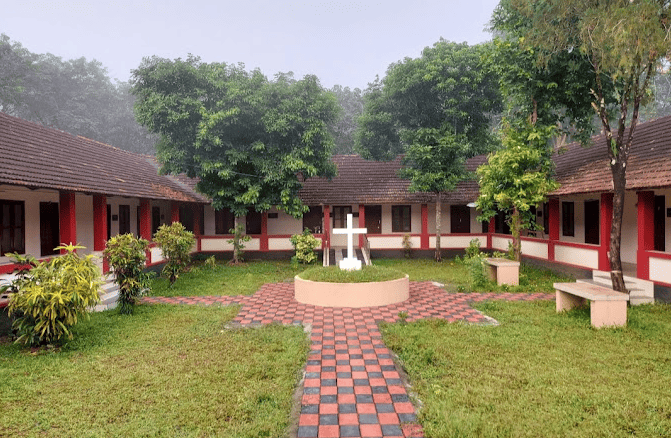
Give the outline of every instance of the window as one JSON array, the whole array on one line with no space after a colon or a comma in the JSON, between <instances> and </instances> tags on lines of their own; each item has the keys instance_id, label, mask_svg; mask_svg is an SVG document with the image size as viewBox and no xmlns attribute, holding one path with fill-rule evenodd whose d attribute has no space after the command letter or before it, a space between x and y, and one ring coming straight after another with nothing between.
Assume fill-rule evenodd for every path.
<instances>
[{"instance_id":1,"label":"window","mask_svg":"<svg viewBox=\"0 0 671 438\"><path fill-rule=\"evenodd\" d=\"M333 206L333 229L340 228L346 228L347 224L347 215L352 213L352 206Z\"/></svg>"},{"instance_id":2,"label":"window","mask_svg":"<svg viewBox=\"0 0 671 438\"><path fill-rule=\"evenodd\" d=\"M562 234L565 236L574 236L574 202L562 202Z\"/></svg>"},{"instance_id":3,"label":"window","mask_svg":"<svg viewBox=\"0 0 671 438\"><path fill-rule=\"evenodd\" d=\"M126 234L131 232L130 211L130 205L119 205L119 234Z\"/></svg>"},{"instance_id":4,"label":"window","mask_svg":"<svg viewBox=\"0 0 671 438\"><path fill-rule=\"evenodd\" d=\"M25 206L23 201L14 201L0 200L0 255L4 255L9 252L25 253Z\"/></svg>"},{"instance_id":5,"label":"window","mask_svg":"<svg viewBox=\"0 0 671 438\"><path fill-rule=\"evenodd\" d=\"M231 229L235 228L235 215L228 210L230 209L224 208L223 209L215 211L215 234L230 234Z\"/></svg>"},{"instance_id":6,"label":"window","mask_svg":"<svg viewBox=\"0 0 671 438\"><path fill-rule=\"evenodd\" d=\"M302 221L303 229L309 229L313 233L322 233L322 222L323 214L321 206L310 206L309 211L304 214Z\"/></svg>"},{"instance_id":7,"label":"window","mask_svg":"<svg viewBox=\"0 0 671 438\"><path fill-rule=\"evenodd\" d=\"M392 232L411 232L411 205L392 205Z\"/></svg>"},{"instance_id":8,"label":"window","mask_svg":"<svg viewBox=\"0 0 671 438\"><path fill-rule=\"evenodd\" d=\"M187 231L194 232L194 213L192 207L189 205L183 205L179 207L179 213L180 221Z\"/></svg>"},{"instance_id":9,"label":"window","mask_svg":"<svg viewBox=\"0 0 671 438\"><path fill-rule=\"evenodd\" d=\"M262 234L262 217L263 213L258 212L254 210L249 210L246 216L246 234Z\"/></svg>"}]
</instances>

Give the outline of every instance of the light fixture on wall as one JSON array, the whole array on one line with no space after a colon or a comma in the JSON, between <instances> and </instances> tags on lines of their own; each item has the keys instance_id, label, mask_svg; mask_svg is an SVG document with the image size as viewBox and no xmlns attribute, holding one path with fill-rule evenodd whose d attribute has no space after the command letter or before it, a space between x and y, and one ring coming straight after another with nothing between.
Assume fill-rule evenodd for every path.
<instances>
[{"instance_id":1,"label":"light fixture on wall","mask_svg":"<svg viewBox=\"0 0 671 438\"><path fill-rule=\"evenodd\" d=\"M470 208L477 208L477 203L473 202L471 202L466 205L466 206Z\"/></svg>"}]
</instances>

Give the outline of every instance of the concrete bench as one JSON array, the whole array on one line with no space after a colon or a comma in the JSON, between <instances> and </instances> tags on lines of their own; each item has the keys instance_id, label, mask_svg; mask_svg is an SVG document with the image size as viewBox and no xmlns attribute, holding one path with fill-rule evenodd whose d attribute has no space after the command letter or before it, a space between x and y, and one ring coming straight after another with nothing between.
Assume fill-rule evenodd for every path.
<instances>
[{"instance_id":1,"label":"concrete bench","mask_svg":"<svg viewBox=\"0 0 671 438\"><path fill-rule=\"evenodd\" d=\"M486 258L485 263L489 279L496 282L499 285L505 284L512 285L519 285L519 268L520 264L519 262L500 258Z\"/></svg>"},{"instance_id":2,"label":"concrete bench","mask_svg":"<svg viewBox=\"0 0 671 438\"><path fill-rule=\"evenodd\" d=\"M583 305L586 301L590 301L590 307L591 323L593 327L616 326L622 326L626 325L627 315L627 303L629 299L629 295L624 293L618 292L606 287L597 284L585 283L554 283L554 287L556 291L556 311L561 312L577 306Z\"/></svg>"}]
</instances>

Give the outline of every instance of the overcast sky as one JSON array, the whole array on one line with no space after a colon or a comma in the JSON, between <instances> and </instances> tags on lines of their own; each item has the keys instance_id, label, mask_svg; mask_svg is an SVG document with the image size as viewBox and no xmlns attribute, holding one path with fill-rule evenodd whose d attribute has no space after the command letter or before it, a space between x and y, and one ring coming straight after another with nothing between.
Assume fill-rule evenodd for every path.
<instances>
[{"instance_id":1,"label":"overcast sky","mask_svg":"<svg viewBox=\"0 0 671 438\"><path fill-rule=\"evenodd\" d=\"M131 70L138 67L143 57L153 55L173 59L192 53L207 62L244 63L248 69L259 68L269 77L280 71L293 71L298 79L306 74L316 74L324 86L329 88L336 84L362 89L378 75L383 76L389 64L407 57L418 57L424 47L432 45L442 37L447 40L475 44L491 39L485 29L498 0L333 1L209 0L56 1L4 0L0 11L0 31L34 53L51 53L66 59L84 57L101 61L108 70L110 77L125 81L129 79Z\"/></svg>"}]
</instances>

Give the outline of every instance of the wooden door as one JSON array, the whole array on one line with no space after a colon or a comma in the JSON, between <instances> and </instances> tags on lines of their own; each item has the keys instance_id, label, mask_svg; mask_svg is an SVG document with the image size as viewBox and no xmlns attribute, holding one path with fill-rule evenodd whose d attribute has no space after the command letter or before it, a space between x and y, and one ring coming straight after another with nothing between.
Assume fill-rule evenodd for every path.
<instances>
[{"instance_id":1,"label":"wooden door","mask_svg":"<svg viewBox=\"0 0 671 438\"><path fill-rule=\"evenodd\" d=\"M127 234L131 232L130 211L130 205L119 205L119 234Z\"/></svg>"},{"instance_id":2,"label":"wooden door","mask_svg":"<svg viewBox=\"0 0 671 438\"><path fill-rule=\"evenodd\" d=\"M367 205L364 207L365 215L365 226L367 229L367 234L381 234L381 220L382 214L381 209L381 205Z\"/></svg>"},{"instance_id":3,"label":"wooden door","mask_svg":"<svg viewBox=\"0 0 671 438\"><path fill-rule=\"evenodd\" d=\"M666 217L665 196L655 196L654 201L654 251L665 251L665 225Z\"/></svg>"},{"instance_id":4,"label":"wooden door","mask_svg":"<svg viewBox=\"0 0 671 438\"><path fill-rule=\"evenodd\" d=\"M58 203L46 202L40 202L40 236L41 256L53 255L59 253L53 249L60 245L59 218L59 207Z\"/></svg>"},{"instance_id":5,"label":"wooden door","mask_svg":"<svg viewBox=\"0 0 671 438\"><path fill-rule=\"evenodd\" d=\"M585 235L585 243L590 244L598 245L600 240L600 217L599 200L584 201L584 213Z\"/></svg>"},{"instance_id":6,"label":"wooden door","mask_svg":"<svg viewBox=\"0 0 671 438\"><path fill-rule=\"evenodd\" d=\"M468 206L462 205L450 205L450 213L451 233L470 233L470 210Z\"/></svg>"}]
</instances>

